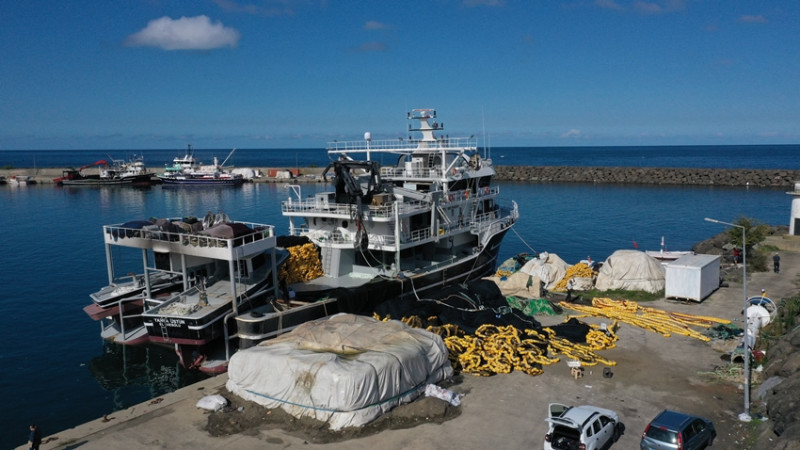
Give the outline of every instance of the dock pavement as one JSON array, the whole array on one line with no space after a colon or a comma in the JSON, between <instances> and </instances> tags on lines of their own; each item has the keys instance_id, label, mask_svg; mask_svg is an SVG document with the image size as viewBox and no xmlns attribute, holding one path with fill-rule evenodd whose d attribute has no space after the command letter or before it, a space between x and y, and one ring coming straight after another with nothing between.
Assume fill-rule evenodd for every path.
<instances>
[{"instance_id":1,"label":"dock pavement","mask_svg":"<svg viewBox=\"0 0 800 450\"><path fill-rule=\"evenodd\" d=\"M706 342L681 336L665 337L624 324L618 331L618 346L602 354L617 361L612 378L601 376L602 366L587 367L586 376L578 380L572 379L565 361L546 367L544 374L532 377L518 372L488 377L465 375L462 381L450 389L464 394L461 414L440 424L422 421L416 426L404 429L387 429L375 434L350 440L320 444L305 441L302 436L288 434L281 429L265 428L214 438L205 429L209 413L195 405L204 396L218 393L227 381L227 375L219 375L73 428L59 431L47 430L41 449L188 449L197 450L227 448L246 449L296 448L353 449L452 449L523 448L541 447L547 428L545 418L548 403L594 404L616 410L628 430L612 448L637 448L643 428L662 408L676 408L709 416L715 423L718 433L715 448L741 448L749 428L736 419L742 408L743 391L715 382L708 382L700 376L720 364L720 355ZM663 299L650 302L648 306L729 319L740 325L744 294L741 284L732 283L714 292L702 302L679 302ZM781 249L782 269L780 273L766 272L748 273L748 290L751 297L766 288L769 298L779 299L797 295L800 269L800 251ZM564 320L562 316L540 320L558 323Z\"/></svg>"}]
</instances>

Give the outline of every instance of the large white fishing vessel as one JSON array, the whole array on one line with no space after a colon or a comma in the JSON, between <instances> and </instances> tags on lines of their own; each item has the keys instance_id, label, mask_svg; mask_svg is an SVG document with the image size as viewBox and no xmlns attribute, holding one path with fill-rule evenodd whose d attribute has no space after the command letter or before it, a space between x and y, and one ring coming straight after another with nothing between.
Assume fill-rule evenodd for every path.
<instances>
[{"instance_id":1,"label":"large white fishing vessel","mask_svg":"<svg viewBox=\"0 0 800 450\"><path fill-rule=\"evenodd\" d=\"M455 138L446 135L434 109L416 109L409 112L409 139L373 140L368 132L361 141L331 142L327 149L332 161L323 174L333 173L333 190L305 198L299 185L291 186L291 197L282 203L282 214L289 219L289 234L295 241L285 247L313 246L306 259L288 258L281 286L298 302L337 298L336 305L316 305L319 310L367 313L384 301L407 302L416 300L438 288L477 279L494 273L502 238L520 217L515 201L504 206L499 200L500 189L492 183L495 172L490 158L480 156L474 136ZM278 334L277 325L286 313L269 304L236 317L239 337L243 347Z\"/></svg>"}]
</instances>

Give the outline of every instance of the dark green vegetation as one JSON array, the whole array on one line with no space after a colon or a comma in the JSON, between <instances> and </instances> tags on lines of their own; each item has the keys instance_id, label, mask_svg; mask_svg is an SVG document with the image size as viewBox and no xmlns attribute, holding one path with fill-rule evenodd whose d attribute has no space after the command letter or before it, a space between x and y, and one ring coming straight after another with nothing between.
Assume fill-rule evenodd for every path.
<instances>
[{"instance_id":1,"label":"dark green vegetation","mask_svg":"<svg viewBox=\"0 0 800 450\"><path fill-rule=\"evenodd\" d=\"M638 302L644 302L653 301L664 297L665 291L663 290L655 293L651 293L643 291L613 290L601 291L594 289L580 293L581 297L590 301L594 297L609 298L615 300L626 300Z\"/></svg>"}]
</instances>

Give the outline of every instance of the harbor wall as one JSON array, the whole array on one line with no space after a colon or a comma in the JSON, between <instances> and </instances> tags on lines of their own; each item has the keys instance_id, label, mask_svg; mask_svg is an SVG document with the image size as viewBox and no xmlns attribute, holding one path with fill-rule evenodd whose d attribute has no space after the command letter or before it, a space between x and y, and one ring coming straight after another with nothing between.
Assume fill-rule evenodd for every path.
<instances>
[{"instance_id":1,"label":"harbor wall","mask_svg":"<svg viewBox=\"0 0 800 450\"><path fill-rule=\"evenodd\" d=\"M795 182L800 181L800 170L770 169L716 169L682 168L628 167L536 166L495 166L497 173L495 180L506 181L536 183L577 183L622 184L683 185L726 186L748 186L793 189ZM0 177L7 179L14 175L32 175L38 183L52 183L52 179L61 176L62 169L30 169L0 169ZM298 172L299 178L278 178L266 176L254 181L259 182L322 182L321 175L323 168L311 167L290 170ZM286 168L262 167L257 169L263 174L277 173L275 169L285 171Z\"/></svg>"},{"instance_id":2,"label":"harbor wall","mask_svg":"<svg viewBox=\"0 0 800 450\"><path fill-rule=\"evenodd\" d=\"M800 181L800 170L768 169L712 169L690 168L615 167L540 166L495 166L497 173L495 179L505 181L544 183L550 182L567 183L630 184L730 186L749 186L783 188L792 188L796 181Z\"/></svg>"}]
</instances>

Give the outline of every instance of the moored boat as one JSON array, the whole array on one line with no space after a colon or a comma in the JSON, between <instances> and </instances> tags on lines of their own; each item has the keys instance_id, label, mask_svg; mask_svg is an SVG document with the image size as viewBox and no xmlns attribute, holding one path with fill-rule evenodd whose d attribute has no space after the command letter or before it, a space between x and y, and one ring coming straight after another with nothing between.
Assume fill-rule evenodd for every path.
<instances>
[{"instance_id":1,"label":"moored boat","mask_svg":"<svg viewBox=\"0 0 800 450\"><path fill-rule=\"evenodd\" d=\"M692 251L670 251L666 250L665 241L664 237L662 235L660 247L660 250L656 251L646 251L645 253L649 256L654 258L659 261L663 264L667 264L680 258L686 255L692 255L695 253Z\"/></svg>"},{"instance_id":2,"label":"moored boat","mask_svg":"<svg viewBox=\"0 0 800 450\"><path fill-rule=\"evenodd\" d=\"M154 173L148 171L141 156L134 156L127 160L115 160L109 157L110 162L104 159L83 166L77 169L71 168L63 170L61 177L53 179L54 184L69 186L104 186L127 185L148 185L158 181ZM94 167L98 167L97 173L84 173L85 170Z\"/></svg>"},{"instance_id":3,"label":"moored boat","mask_svg":"<svg viewBox=\"0 0 800 450\"><path fill-rule=\"evenodd\" d=\"M35 180L33 176L27 175L11 175L8 180L9 184L14 185L22 185L35 184Z\"/></svg>"},{"instance_id":4,"label":"moored boat","mask_svg":"<svg viewBox=\"0 0 800 450\"><path fill-rule=\"evenodd\" d=\"M215 156L211 165L204 165L198 162L197 158L194 155L193 148L190 144L184 156L174 158L172 166L165 167L165 171L157 176L166 187L171 186L239 186L243 184L245 180L242 174L231 172L223 167L236 150L235 147L221 164Z\"/></svg>"},{"instance_id":5,"label":"moored boat","mask_svg":"<svg viewBox=\"0 0 800 450\"><path fill-rule=\"evenodd\" d=\"M519 218L516 202L503 206L499 199L500 189L492 184L495 173L491 160L480 156L474 137L454 138L439 135L445 127L436 121L436 110L416 109L408 113L409 131L420 134L407 140L373 141L369 132L362 141L334 142L327 146L332 161L323 174L333 173L333 190L304 199L299 185L291 185L292 196L282 203L282 214L289 219L289 235L297 241L289 249L306 247L304 260L288 260L282 281L297 301L314 302L335 298L336 302L325 303L325 308L344 312L367 313L383 301L412 302L441 287L477 279L493 273L502 238ZM275 333L270 325L281 312L275 305L268 304L236 317L242 347Z\"/></svg>"},{"instance_id":6,"label":"moored boat","mask_svg":"<svg viewBox=\"0 0 800 450\"><path fill-rule=\"evenodd\" d=\"M230 220L226 215L208 213L202 221L195 218L160 219L156 221L134 221L103 227L109 275L109 285L92 294L93 303L83 309L92 319L104 321L100 336L117 343L133 345L145 343L164 344L175 348L179 355L204 354L208 345L221 341L227 349L229 342L223 337L232 338L236 335L229 317L265 301L269 290L277 284L274 228L268 225ZM128 275L128 282L114 281L113 248L128 248L140 251L143 267L140 275Z\"/></svg>"}]
</instances>

